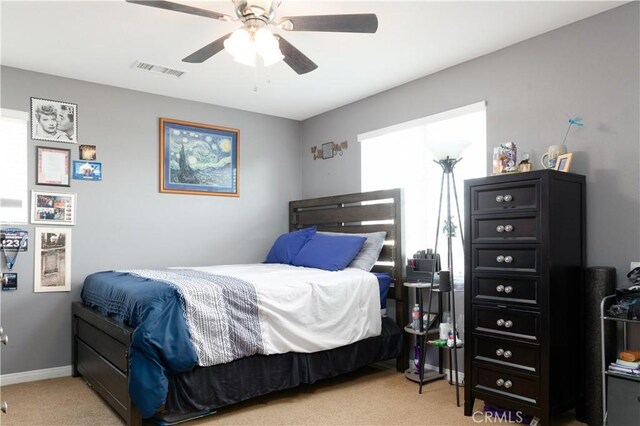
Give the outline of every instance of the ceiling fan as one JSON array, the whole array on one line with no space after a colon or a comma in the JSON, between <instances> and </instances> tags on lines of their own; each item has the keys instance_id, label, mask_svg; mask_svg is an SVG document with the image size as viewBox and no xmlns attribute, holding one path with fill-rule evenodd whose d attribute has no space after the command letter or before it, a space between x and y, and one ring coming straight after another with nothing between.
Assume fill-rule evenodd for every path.
<instances>
[{"instance_id":1,"label":"ceiling fan","mask_svg":"<svg viewBox=\"0 0 640 426\"><path fill-rule=\"evenodd\" d=\"M232 33L226 34L181 60L190 63L201 63L226 48L234 57L236 61L250 65L255 65L256 52L261 55L266 66L282 60L298 74L305 74L316 69L317 65L279 34L273 34L270 27L286 31L311 31L365 33L376 33L378 25L377 17L374 13L358 14L292 16L275 19L276 12L282 0L232 0L235 7L236 18L216 12L168 1L126 0L127 2L185 13L228 22L241 21L243 26Z\"/></svg>"}]
</instances>

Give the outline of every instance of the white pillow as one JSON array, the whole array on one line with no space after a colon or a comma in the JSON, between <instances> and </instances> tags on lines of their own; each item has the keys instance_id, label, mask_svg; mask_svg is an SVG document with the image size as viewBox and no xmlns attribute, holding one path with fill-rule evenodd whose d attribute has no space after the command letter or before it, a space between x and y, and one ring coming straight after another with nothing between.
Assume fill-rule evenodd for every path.
<instances>
[{"instance_id":1,"label":"white pillow","mask_svg":"<svg viewBox=\"0 0 640 426\"><path fill-rule=\"evenodd\" d=\"M352 235L365 237L366 239L361 249L356 256L348 266L349 267L357 268L369 272L373 267L379 256L385 241L386 235L385 230L380 232L366 233L348 233L326 232L318 232L321 233L335 235Z\"/></svg>"}]
</instances>

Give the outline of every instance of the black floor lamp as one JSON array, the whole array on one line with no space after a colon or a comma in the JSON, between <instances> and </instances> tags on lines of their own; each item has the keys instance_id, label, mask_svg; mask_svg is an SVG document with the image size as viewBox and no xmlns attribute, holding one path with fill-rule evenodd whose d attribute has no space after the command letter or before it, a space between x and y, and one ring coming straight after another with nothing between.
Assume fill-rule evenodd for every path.
<instances>
[{"instance_id":1,"label":"black floor lamp","mask_svg":"<svg viewBox=\"0 0 640 426\"><path fill-rule=\"evenodd\" d=\"M446 219L444 223L444 229L447 236L447 265L448 271L440 271L439 292L450 292L449 305L451 314L453 335L453 347L449 352L450 384L452 380L451 368L454 370L455 377L457 406L460 406L458 371L458 360L457 356L458 342L455 305L455 294L452 240L454 236L454 226L451 215L452 203L452 189L458 218L460 237L463 248L464 241L460 211L455 181L454 168L457 163L462 160L461 153L472 143L468 141L455 141L446 143L442 142L431 144L431 150L435 158L434 161L442 167L442 178L441 182L434 253L438 253L438 247L443 199L445 195L445 179L446 181ZM432 280L429 292L429 308L432 300L435 275L435 269L432 274Z\"/></svg>"}]
</instances>

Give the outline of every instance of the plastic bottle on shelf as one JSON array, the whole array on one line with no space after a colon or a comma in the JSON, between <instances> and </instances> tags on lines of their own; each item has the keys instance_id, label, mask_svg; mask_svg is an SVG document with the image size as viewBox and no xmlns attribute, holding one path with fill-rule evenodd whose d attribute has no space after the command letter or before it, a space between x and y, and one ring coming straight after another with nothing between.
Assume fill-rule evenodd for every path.
<instances>
[{"instance_id":1,"label":"plastic bottle on shelf","mask_svg":"<svg viewBox=\"0 0 640 426\"><path fill-rule=\"evenodd\" d=\"M415 304L413 309L412 312L412 328L419 331L420 329L420 309L419 304Z\"/></svg>"}]
</instances>

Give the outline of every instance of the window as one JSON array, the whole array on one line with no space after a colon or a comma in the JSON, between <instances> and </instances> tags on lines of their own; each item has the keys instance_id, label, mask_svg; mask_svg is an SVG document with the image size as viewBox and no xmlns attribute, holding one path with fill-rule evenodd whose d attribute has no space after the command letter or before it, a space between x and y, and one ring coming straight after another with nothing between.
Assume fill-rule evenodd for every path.
<instances>
[{"instance_id":1,"label":"window","mask_svg":"<svg viewBox=\"0 0 640 426\"><path fill-rule=\"evenodd\" d=\"M471 145L462 153L462 160L455 166L454 171L460 211L460 215L464 215L463 181L467 179L486 175L486 107L484 102L475 104L383 129L359 135L358 139L361 143L361 190L368 191L400 187L404 189L405 243L406 255L410 257L415 251L434 248L436 233L439 233L438 252L446 269L447 240L443 230L446 218L446 188L443 196L442 211L439 224L437 223L443 168L434 162L429 146L434 143L461 140L471 141ZM463 218L458 216L452 191L451 211L453 226L456 231L452 249L453 253L454 274L458 282L463 274L463 249L459 229ZM463 229L466 238L468 233Z\"/></svg>"},{"instance_id":2,"label":"window","mask_svg":"<svg viewBox=\"0 0 640 426\"><path fill-rule=\"evenodd\" d=\"M28 116L26 112L2 109L0 117L0 163L0 203L0 223L11 223L20 224L27 223L28 214L27 161L27 124Z\"/></svg>"}]
</instances>

